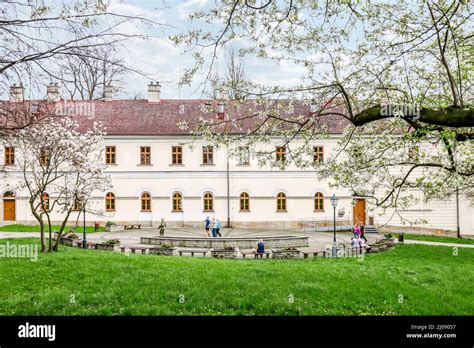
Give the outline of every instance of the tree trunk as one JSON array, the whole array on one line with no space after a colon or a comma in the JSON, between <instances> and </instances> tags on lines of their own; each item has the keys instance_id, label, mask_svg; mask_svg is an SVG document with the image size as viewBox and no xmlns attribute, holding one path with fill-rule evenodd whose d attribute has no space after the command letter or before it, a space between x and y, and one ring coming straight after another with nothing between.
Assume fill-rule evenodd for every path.
<instances>
[{"instance_id":1,"label":"tree trunk","mask_svg":"<svg viewBox=\"0 0 474 348\"><path fill-rule=\"evenodd\" d=\"M43 221L41 217L35 209L34 206L34 201L30 200L29 202L32 213L39 223L40 227L41 250L42 253L46 252L46 244L44 232L44 225Z\"/></svg>"},{"instance_id":2,"label":"tree trunk","mask_svg":"<svg viewBox=\"0 0 474 348\"><path fill-rule=\"evenodd\" d=\"M72 209L68 209L66 216L63 221L61 225L58 233L58 237L52 249L52 251L57 252L59 243L59 241L64 231L64 229L66 225L70 215L72 211Z\"/></svg>"}]
</instances>

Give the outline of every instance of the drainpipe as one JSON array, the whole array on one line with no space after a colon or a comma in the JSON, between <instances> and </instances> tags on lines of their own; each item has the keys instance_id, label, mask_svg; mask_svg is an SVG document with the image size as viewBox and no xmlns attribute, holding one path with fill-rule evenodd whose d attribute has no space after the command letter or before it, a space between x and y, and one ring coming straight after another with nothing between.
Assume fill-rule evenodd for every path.
<instances>
[{"instance_id":1,"label":"drainpipe","mask_svg":"<svg viewBox=\"0 0 474 348\"><path fill-rule=\"evenodd\" d=\"M456 204L457 222L457 237L460 238L461 238L460 229L460 218L459 201L459 190L457 187L456 192Z\"/></svg>"},{"instance_id":2,"label":"drainpipe","mask_svg":"<svg viewBox=\"0 0 474 348\"><path fill-rule=\"evenodd\" d=\"M227 228L229 228L231 227L230 216L230 177L229 162L229 158L228 145L227 147L226 162L226 166L227 186Z\"/></svg>"}]
</instances>

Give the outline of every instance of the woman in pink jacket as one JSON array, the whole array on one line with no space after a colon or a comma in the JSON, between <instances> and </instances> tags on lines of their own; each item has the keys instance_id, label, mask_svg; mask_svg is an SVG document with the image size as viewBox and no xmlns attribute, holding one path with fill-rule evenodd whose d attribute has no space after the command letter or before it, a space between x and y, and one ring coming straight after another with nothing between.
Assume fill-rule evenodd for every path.
<instances>
[{"instance_id":1,"label":"woman in pink jacket","mask_svg":"<svg viewBox=\"0 0 474 348\"><path fill-rule=\"evenodd\" d=\"M353 228L353 230L354 238L358 238L360 235L360 228L358 223L357 222Z\"/></svg>"}]
</instances>

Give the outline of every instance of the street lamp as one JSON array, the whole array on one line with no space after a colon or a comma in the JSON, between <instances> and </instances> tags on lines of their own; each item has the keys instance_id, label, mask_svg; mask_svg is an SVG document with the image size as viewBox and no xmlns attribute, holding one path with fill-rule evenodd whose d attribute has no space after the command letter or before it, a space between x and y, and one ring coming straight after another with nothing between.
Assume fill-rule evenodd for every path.
<instances>
[{"instance_id":1,"label":"street lamp","mask_svg":"<svg viewBox=\"0 0 474 348\"><path fill-rule=\"evenodd\" d=\"M334 257L337 256L337 252L336 235L336 209L338 202L339 198L334 195L336 194L333 194L333 195L330 199L332 207L333 207L334 219L334 224L333 247L333 255Z\"/></svg>"},{"instance_id":2,"label":"street lamp","mask_svg":"<svg viewBox=\"0 0 474 348\"><path fill-rule=\"evenodd\" d=\"M83 248L86 249L87 249L86 231L86 214L85 199L81 200L82 204L83 218Z\"/></svg>"}]
</instances>

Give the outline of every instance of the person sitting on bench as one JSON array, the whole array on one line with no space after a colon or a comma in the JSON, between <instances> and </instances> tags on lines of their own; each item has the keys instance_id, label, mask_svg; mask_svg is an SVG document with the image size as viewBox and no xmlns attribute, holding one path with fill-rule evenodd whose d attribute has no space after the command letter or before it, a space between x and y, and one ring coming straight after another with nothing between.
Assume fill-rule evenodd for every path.
<instances>
[{"instance_id":1,"label":"person sitting on bench","mask_svg":"<svg viewBox=\"0 0 474 348\"><path fill-rule=\"evenodd\" d=\"M262 239L260 239L257 243L256 254L259 255L263 256L263 255L265 252L265 246Z\"/></svg>"}]
</instances>

